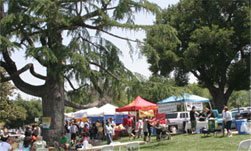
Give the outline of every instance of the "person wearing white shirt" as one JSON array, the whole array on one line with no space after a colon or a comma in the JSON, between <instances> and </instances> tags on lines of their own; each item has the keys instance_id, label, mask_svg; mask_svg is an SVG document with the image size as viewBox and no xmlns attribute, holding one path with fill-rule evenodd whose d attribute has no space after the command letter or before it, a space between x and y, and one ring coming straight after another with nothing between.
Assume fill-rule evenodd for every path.
<instances>
[{"instance_id":1,"label":"person wearing white shirt","mask_svg":"<svg viewBox=\"0 0 251 151\"><path fill-rule=\"evenodd\" d=\"M228 137L232 137L231 127L232 119L232 115L231 111L228 110L228 107L225 107L225 112L226 126L227 131L228 135Z\"/></svg>"},{"instance_id":2,"label":"person wearing white shirt","mask_svg":"<svg viewBox=\"0 0 251 151\"><path fill-rule=\"evenodd\" d=\"M2 142L0 144L0 151L12 151L12 146L8 143L7 139L8 141L8 136L2 136L1 140Z\"/></svg>"},{"instance_id":3,"label":"person wearing white shirt","mask_svg":"<svg viewBox=\"0 0 251 151\"><path fill-rule=\"evenodd\" d=\"M142 137L143 121L144 120L140 119L138 121L138 138Z\"/></svg>"},{"instance_id":4,"label":"person wearing white shirt","mask_svg":"<svg viewBox=\"0 0 251 151\"><path fill-rule=\"evenodd\" d=\"M107 140L107 141L108 146L111 142L112 144L112 135L113 129L111 125L110 126L110 122L108 119L107 122L105 126L105 132Z\"/></svg>"},{"instance_id":5,"label":"person wearing white shirt","mask_svg":"<svg viewBox=\"0 0 251 151\"><path fill-rule=\"evenodd\" d=\"M73 121L72 124L70 128L71 137L72 143L72 144L76 144L76 134L78 130L76 125Z\"/></svg>"},{"instance_id":6,"label":"person wearing white shirt","mask_svg":"<svg viewBox=\"0 0 251 151\"><path fill-rule=\"evenodd\" d=\"M81 135L82 131L84 128L84 123L81 119L78 123L79 128L78 135Z\"/></svg>"}]
</instances>

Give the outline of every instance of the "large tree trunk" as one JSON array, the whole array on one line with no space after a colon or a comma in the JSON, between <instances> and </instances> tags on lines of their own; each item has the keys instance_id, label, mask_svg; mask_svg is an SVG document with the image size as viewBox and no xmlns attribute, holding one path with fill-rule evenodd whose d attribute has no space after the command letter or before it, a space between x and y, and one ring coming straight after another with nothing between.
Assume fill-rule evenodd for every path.
<instances>
[{"instance_id":1,"label":"large tree trunk","mask_svg":"<svg viewBox=\"0 0 251 151\"><path fill-rule=\"evenodd\" d=\"M218 109L219 112L223 112L222 111L225 105L227 105L228 100L230 95L231 95L232 91L232 90L229 89L225 92L221 90L216 88L217 89L211 90L213 89L209 89L210 92L213 98L214 108Z\"/></svg>"},{"instance_id":2,"label":"large tree trunk","mask_svg":"<svg viewBox=\"0 0 251 151\"><path fill-rule=\"evenodd\" d=\"M223 112L222 111L224 107L224 105L227 105L228 98L225 97L224 94L219 94L217 95L213 95L213 100L214 106L217 110L218 109L219 112Z\"/></svg>"},{"instance_id":3,"label":"large tree trunk","mask_svg":"<svg viewBox=\"0 0 251 151\"><path fill-rule=\"evenodd\" d=\"M47 81L46 86L46 92L44 96L42 97L43 115L45 117L50 117L51 119L51 124L49 129L44 129L42 130L42 134L44 138L47 142L49 146L53 145L54 140L55 141L59 141L61 134L64 130L63 128L64 116L64 102L65 98L64 93L64 83L58 79L59 80L53 81Z\"/></svg>"}]
</instances>

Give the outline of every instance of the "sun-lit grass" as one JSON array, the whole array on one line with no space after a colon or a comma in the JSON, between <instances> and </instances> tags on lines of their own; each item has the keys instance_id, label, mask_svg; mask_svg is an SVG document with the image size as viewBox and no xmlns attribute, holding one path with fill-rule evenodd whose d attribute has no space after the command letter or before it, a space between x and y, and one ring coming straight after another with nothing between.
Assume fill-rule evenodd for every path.
<instances>
[{"instance_id":1,"label":"sun-lit grass","mask_svg":"<svg viewBox=\"0 0 251 151\"><path fill-rule=\"evenodd\" d=\"M152 142L144 145L140 145L140 150L143 151L236 151L239 143L243 140L247 139L251 139L251 135L242 135L234 134L232 138L226 137L222 137L220 133L216 136L211 135L207 137L202 134L190 135L192 134L179 134L181 135L177 135L173 136L171 140L167 140L159 142L156 141L156 137L154 135L152 138ZM121 142L125 142L129 141L128 137L124 137L117 140L115 140ZM141 140L143 139L135 139L135 141Z\"/></svg>"},{"instance_id":2,"label":"sun-lit grass","mask_svg":"<svg viewBox=\"0 0 251 151\"><path fill-rule=\"evenodd\" d=\"M188 134L173 135L171 140L165 140L158 142L156 140L156 136L152 136L152 142L147 142L147 144L141 145L140 146L140 151L236 151L238 147L238 144L243 140L247 139L251 139L251 135L243 135L233 134L233 137L222 137L220 133L216 135L204 136L204 134L198 134L194 135ZM120 142L139 141L143 141L143 138L133 140L129 140L129 138L127 137L122 137L113 141L115 142ZM122 147L122 151L126 151L126 147ZM117 147L113 150L117 151L120 149ZM106 144L106 141L104 141L104 144Z\"/></svg>"}]
</instances>

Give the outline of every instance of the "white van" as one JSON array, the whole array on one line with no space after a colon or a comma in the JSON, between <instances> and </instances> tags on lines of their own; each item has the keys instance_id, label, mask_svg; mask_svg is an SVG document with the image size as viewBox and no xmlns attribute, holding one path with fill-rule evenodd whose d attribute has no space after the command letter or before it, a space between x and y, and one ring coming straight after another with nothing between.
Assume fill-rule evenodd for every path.
<instances>
[{"instance_id":1,"label":"white van","mask_svg":"<svg viewBox=\"0 0 251 151\"><path fill-rule=\"evenodd\" d=\"M171 131L174 126L178 132L179 133L183 133L185 128L185 123L186 121L190 121L190 113L187 111L183 112L171 112L166 114L166 125L170 126L169 127L169 131L170 129Z\"/></svg>"}]
</instances>

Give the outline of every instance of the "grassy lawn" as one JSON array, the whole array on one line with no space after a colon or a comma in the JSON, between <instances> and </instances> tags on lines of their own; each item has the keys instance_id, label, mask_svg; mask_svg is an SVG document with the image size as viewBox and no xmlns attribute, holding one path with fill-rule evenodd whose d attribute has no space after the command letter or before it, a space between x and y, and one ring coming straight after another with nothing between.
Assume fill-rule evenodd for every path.
<instances>
[{"instance_id":1,"label":"grassy lawn","mask_svg":"<svg viewBox=\"0 0 251 151\"><path fill-rule=\"evenodd\" d=\"M140 150L143 151L215 151L236 151L239 143L243 140L247 139L251 139L251 135L242 135L234 134L232 138L226 137L221 137L221 134L217 134L217 136L213 136L213 135L207 137L202 134L190 135L192 134L186 135L188 134L182 134L178 135L172 136L172 140L167 140L159 142L156 142L156 138L154 135L152 138L152 142L144 145L140 145ZM115 141L124 142L125 142L129 141L129 139L125 137ZM143 140L141 139L134 139L137 140Z\"/></svg>"}]
</instances>

